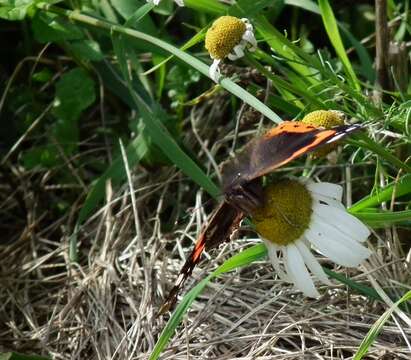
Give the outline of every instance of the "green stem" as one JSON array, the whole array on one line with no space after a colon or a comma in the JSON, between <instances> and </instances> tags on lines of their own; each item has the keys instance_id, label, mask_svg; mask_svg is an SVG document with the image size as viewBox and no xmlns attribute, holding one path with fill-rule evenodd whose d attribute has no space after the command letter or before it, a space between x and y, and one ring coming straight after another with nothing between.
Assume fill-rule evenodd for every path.
<instances>
[{"instance_id":1,"label":"green stem","mask_svg":"<svg viewBox=\"0 0 411 360\"><path fill-rule=\"evenodd\" d=\"M130 28L115 24L83 14L75 10L62 9L46 3L38 3L37 8L63 16L67 17L71 20L109 31L119 33L133 38L142 40L152 44L174 55L181 60L194 68L204 75L209 77L209 66L204 63L193 56L160 39ZM282 119L274 112L259 100L237 84L227 78L221 78L223 79L219 82L221 86L251 106L271 120L277 123L282 122Z\"/></svg>"}]
</instances>

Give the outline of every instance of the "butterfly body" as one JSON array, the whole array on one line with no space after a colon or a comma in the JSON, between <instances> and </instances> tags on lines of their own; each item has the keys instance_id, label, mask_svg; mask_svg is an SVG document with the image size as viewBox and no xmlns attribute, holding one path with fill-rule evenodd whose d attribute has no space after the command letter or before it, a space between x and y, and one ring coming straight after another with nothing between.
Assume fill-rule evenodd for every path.
<instances>
[{"instance_id":1,"label":"butterfly body","mask_svg":"<svg viewBox=\"0 0 411 360\"><path fill-rule=\"evenodd\" d=\"M242 219L264 203L263 192L261 181L262 176L272 172L277 168L301 156L314 150L323 145L334 142L355 131L362 128L357 125L343 125L329 129L319 128L299 122L285 121L278 126L268 131L260 137L248 143L234 158L222 163L222 184L224 199L213 212L208 223L203 228L190 255L187 259L173 288L158 314L163 314L171 308L176 301L178 293L200 259L203 250L209 250L230 239L231 234L238 228Z\"/></svg>"}]
</instances>

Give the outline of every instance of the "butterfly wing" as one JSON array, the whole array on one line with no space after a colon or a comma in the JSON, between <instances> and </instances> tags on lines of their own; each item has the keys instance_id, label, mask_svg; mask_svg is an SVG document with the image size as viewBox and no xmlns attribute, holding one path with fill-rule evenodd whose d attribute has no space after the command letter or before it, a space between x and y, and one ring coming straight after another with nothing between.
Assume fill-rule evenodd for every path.
<instances>
[{"instance_id":1,"label":"butterfly wing","mask_svg":"<svg viewBox=\"0 0 411 360\"><path fill-rule=\"evenodd\" d=\"M200 260L202 254L204 250L209 250L217 246L225 241L229 241L232 234L239 226L241 221L244 217L243 213L224 201L215 209L208 224L203 229L197 240L194 248L183 266L177 279L166 300L163 304L159 311L159 315L161 315L168 311L175 303L177 299L177 296L187 279L191 274L194 268Z\"/></svg>"},{"instance_id":2,"label":"butterfly wing","mask_svg":"<svg viewBox=\"0 0 411 360\"><path fill-rule=\"evenodd\" d=\"M232 188L235 184L248 182L271 172L277 168L299 157L316 149L320 146L334 142L351 133L362 128L357 125L343 125L328 129L319 128L299 122L286 121L278 126L270 130L261 137L251 142L233 159L225 163L222 168L223 180L223 187L225 192Z\"/></svg>"}]
</instances>

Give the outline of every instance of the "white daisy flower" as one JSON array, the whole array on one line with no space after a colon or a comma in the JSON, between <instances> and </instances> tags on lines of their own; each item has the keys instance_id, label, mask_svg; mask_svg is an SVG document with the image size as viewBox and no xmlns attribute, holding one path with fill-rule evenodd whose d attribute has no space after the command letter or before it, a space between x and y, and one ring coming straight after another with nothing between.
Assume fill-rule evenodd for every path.
<instances>
[{"instance_id":1,"label":"white daisy flower","mask_svg":"<svg viewBox=\"0 0 411 360\"><path fill-rule=\"evenodd\" d=\"M158 6L161 0L145 0L149 3L152 3L157 6L157 4ZM182 0L174 0L176 4L180 6L184 6L184 1Z\"/></svg>"},{"instance_id":2,"label":"white daisy flower","mask_svg":"<svg viewBox=\"0 0 411 360\"><path fill-rule=\"evenodd\" d=\"M211 58L214 60L209 70L209 75L213 81L218 82L220 75L219 65L222 60L227 57L231 60L235 60L244 56L244 49L248 48L250 51L254 51L257 47L257 43L255 38L252 24L245 18L240 19L232 16L222 16L217 19L207 31L205 39L205 46L209 53Z\"/></svg>"},{"instance_id":3,"label":"white daisy flower","mask_svg":"<svg viewBox=\"0 0 411 360\"><path fill-rule=\"evenodd\" d=\"M348 213L341 202L342 194L342 187L331 183L315 183L309 180L304 182L292 179L288 179L268 186L264 189L266 202L264 206L256 210L252 215L252 219L257 231L266 244L270 261L282 280L292 283L307 296L317 298L319 294L310 275L314 275L324 284L331 285L326 275L318 261L310 251L311 247L341 266L356 267L372 254L363 244L370 234L369 230L360 220Z\"/></svg>"}]
</instances>

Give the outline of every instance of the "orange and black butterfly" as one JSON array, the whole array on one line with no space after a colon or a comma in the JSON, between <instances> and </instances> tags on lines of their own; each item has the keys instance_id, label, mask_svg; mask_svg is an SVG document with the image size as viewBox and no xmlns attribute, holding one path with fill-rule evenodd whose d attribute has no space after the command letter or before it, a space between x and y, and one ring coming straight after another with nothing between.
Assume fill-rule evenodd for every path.
<instances>
[{"instance_id":1,"label":"orange and black butterfly","mask_svg":"<svg viewBox=\"0 0 411 360\"><path fill-rule=\"evenodd\" d=\"M319 128L299 122L285 121L278 126L268 131L264 135L249 142L236 157L222 164L222 174L224 199L214 211L208 224L204 226L197 240L193 250L182 268L174 286L159 312L160 315L169 310L175 303L180 290L198 262L204 250L209 250L230 239L231 235L239 226L243 218L252 212L252 210L262 205L264 201L262 188L261 177L271 172L285 164L324 145L332 143L361 128L359 125L343 125L329 129Z\"/></svg>"}]
</instances>

